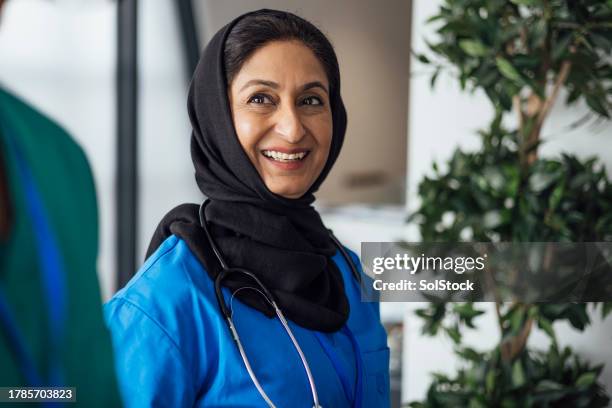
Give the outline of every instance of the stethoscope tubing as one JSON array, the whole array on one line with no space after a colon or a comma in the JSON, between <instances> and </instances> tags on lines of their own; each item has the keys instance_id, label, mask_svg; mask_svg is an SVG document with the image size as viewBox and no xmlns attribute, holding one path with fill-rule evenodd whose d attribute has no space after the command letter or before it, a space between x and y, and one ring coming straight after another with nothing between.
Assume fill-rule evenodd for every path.
<instances>
[{"instance_id":1,"label":"stethoscope tubing","mask_svg":"<svg viewBox=\"0 0 612 408\"><path fill-rule=\"evenodd\" d=\"M232 319L232 313L227 306L222 293L221 286L224 279L233 274L241 274L247 276L256 284L266 300L274 309L277 316L299 355L306 373L310 386L315 408L320 408L317 390L311 370L303 352L290 328L284 315L278 306L272 294L262 282L251 272L242 268L230 268L225 261L210 232L204 214L205 202L200 206L199 213L200 223L204 231L214 253L222 266L222 270L215 279L215 294L220 308L224 316L248 373L255 386L262 397L271 408L275 406L257 379L252 368Z\"/></svg>"},{"instance_id":2,"label":"stethoscope tubing","mask_svg":"<svg viewBox=\"0 0 612 408\"><path fill-rule=\"evenodd\" d=\"M222 269L215 279L215 294L220 309L223 315L249 375L256 388L269 407L275 407L259 382L252 368L232 319L232 312L227 306L221 288L223 281L232 274L241 274L251 279L257 286L256 290L260 291L266 300L274 309L277 316L299 355L307 375L315 408L320 408L318 394L312 373L306 358L289 325L284 315L278 306L273 295L254 273L242 268L229 267L211 234L208 228L208 224L204 212L209 200L205 200L199 207L199 221L213 252L221 265ZM328 230L331 238L348 264L355 279L361 284L361 276L349 255L334 235L331 230ZM361 381L359 377L355 387L361 388ZM353 345L357 354L359 349ZM361 390L356 390L359 396ZM361 366L358 360L358 369Z\"/></svg>"}]
</instances>

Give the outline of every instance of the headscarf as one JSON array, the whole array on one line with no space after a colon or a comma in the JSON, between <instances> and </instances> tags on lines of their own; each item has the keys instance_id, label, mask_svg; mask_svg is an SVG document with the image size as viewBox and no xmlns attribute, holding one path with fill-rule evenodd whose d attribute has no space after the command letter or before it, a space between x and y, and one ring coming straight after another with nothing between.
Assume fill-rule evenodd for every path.
<instances>
[{"instance_id":1,"label":"headscarf","mask_svg":"<svg viewBox=\"0 0 612 408\"><path fill-rule=\"evenodd\" d=\"M188 112L193 129L191 141L191 154L195 169L195 178L200 189L210 201L205 210L205 216L215 241L230 266L244 268L254 273L272 293L286 317L303 327L314 330L332 332L341 328L348 318L349 308L340 271L331 258L336 253L336 248L318 213L313 207L314 193L326 177L340 153L346 128L346 112L341 98L339 81L331 86L329 96L333 122L333 133L329 156L320 175L307 192L301 198L289 199L270 192L241 146L234 127L227 93L228 87L224 71L224 46L227 36L238 21L251 13L247 13L234 20L217 32L206 48L196 68L190 85L188 97ZM173 234L183 239L205 268L213 281L222 269L207 240L198 218L198 205L184 204L170 211L161 221L149 246L147 257L152 254L166 237ZM255 291L243 290L237 293L237 298L271 317L273 312L267 303ZM248 283L237 275L223 282L233 292ZM339 78L338 66L334 57L335 77Z\"/></svg>"}]
</instances>

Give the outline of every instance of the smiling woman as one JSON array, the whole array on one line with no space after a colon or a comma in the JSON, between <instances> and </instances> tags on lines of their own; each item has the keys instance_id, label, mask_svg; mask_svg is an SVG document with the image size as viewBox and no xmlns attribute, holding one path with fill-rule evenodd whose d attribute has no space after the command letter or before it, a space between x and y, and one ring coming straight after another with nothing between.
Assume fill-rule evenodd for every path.
<instances>
[{"instance_id":1,"label":"smiling woman","mask_svg":"<svg viewBox=\"0 0 612 408\"><path fill-rule=\"evenodd\" d=\"M126 406L237 406L372 407L389 405L388 350L377 303L360 303L359 283L364 278L356 255L343 247L327 229L312 205L315 193L339 156L346 128L346 114L340 93L339 68L333 48L323 34L310 23L288 12L262 10L242 15L221 29L208 45L194 73L189 92L188 109L193 129L191 152L198 185L208 200L201 205L185 204L169 212L161 222L151 242L147 261L126 287L116 294L104 309L113 338L120 382Z\"/></svg>"},{"instance_id":2,"label":"smiling woman","mask_svg":"<svg viewBox=\"0 0 612 408\"><path fill-rule=\"evenodd\" d=\"M332 117L328 95L328 82L324 68L311 49L298 41L276 41L262 47L247 60L232 81L229 94L234 125L241 145L270 191L287 198L299 198L309 189L320 174L329 155L332 137Z\"/></svg>"}]
</instances>

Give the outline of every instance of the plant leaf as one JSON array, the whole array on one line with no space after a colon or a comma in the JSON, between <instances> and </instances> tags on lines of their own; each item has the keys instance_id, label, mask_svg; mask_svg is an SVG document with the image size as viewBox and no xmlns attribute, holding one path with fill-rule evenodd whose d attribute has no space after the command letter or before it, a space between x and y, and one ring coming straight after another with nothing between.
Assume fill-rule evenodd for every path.
<instances>
[{"instance_id":1,"label":"plant leaf","mask_svg":"<svg viewBox=\"0 0 612 408\"><path fill-rule=\"evenodd\" d=\"M419 61L423 63L428 64L430 63L430 60L423 54L418 54L417 57Z\"/></svg>"},{"instance_id":2,"label":"plant leaf","mask_svg":"<svg viewBox=\"0 0 612 408\"><path fill-rule=\"evenodd\" d=\"M538 4L540 2L537 0L510 0L512 4L513 3L519 5L530 6L534 6Z\"/></svg>"},{"instance_id":3,"label":"plant leaf","mask_svg":"<svg viewBox=\"0 0 612 408\"><path fill-rule=\"evenodd\" d=\"M606 318L609 313L612 312L612 302L604 302L602 306L602 318Z\"/></svg>"},{"instance_id":4,"label":"plant leaf","mask_svg":"<svg viewBox=\"0 0 612 408\"><path fill-rule=\"evenodd\" d=\"M513 365L512 368L512 382L514 386L519 387L525 384L526 383L525 376L521 361L520 360L516 360Z\"/></svg>"},{"instance_id":5,"label":"plant leaf","mask_svg":"<svg viewBox=\"0 0 612 408\"><path fill-rule=\"evenodd\" d=\"M466 360L474 362L478 362L482 360L483 359L483 355L475 350L469 347L462 347L464 348L457 349L456 352L459 356Z\"/></svg>"},{"instance_id":6,"label":"plant leaf","mask_svg":"<svg viewBox=\"0 0 612 408\"><path fill-rule=\"evenodd\" d=\"M475 57L480 57L486 55L488 52L488 50L481 41L475 40L460 40L459 43L459 47L469 55Z\"/></svg>"},{"instance_id":7,"label":"plant leaf","mask_svg":"<svg viewBox=\"0 0 612 408\"><path fill-rule=\"evenodd\" d=\"M546 379L541 381L536 385L535 390L537 392L558 391L563 389L562 385L554 381L548 380L547 381Z\"/></svg>"},{"instance_id":8,"label":"plant leaf","mask_svg":"<svg viewBox=\"0 0 612 408\"><path fill-rule=\"evenodd\" d=\"M588 372L580 375L576 381L576 386L579 387L588 387L592 385L595 381L597 377L597 374L593 372Z\"/></svg>"},{"instance_id":9,"label":"plant leaf","mask_svg":"<svg viewBox=\"0 0 612 408\"><path fill-rule=\"evenodd\" d=\"M609 39L602 35L600 35L596 33L590 33L590 35L589 36L591 40L597 47L603 49L608 55L612 50L612 43Z\"/></svg>"},{"instance_id":10,"label":"plant leaf","mask_svg":"<svg viewBox=\"0 0 612 408\"><path fill-rule=\"evenodd\" d=\"M496 64L501 74L505 77L515 82L520 84L525 83L521 75L511 63L506 59L502 57L496 57Z\"/></svg>"},{"instance_id":11,"label":"plant leaf","mask_svg":"<svg viewBox=\"0 0 612 408\"><path fill-rule=\"evenodd\" d=\"M556 61L560 59L567 51L573 39L573 34L567 34L556 42L553 46L551 55L553 60Z\"/></svg>"},{"instance_id":12,"label":"plant leaf","mask_svg":"<svg viewBox=\"0 0 612 408\"><path fill-rule=\"evenodd\" d=\"M550 320L547 319L541 316L538 320L538 325L551 339L552 340L556 342L556 335Z\"/></svg>"},{"instance_id":13,"label":"plant leaf","mask_svg":"<svg viewBox=\"0 0 612 408\"><path fill-rule=\"evenodd\" d=\"M495 387L495 371L493 370L489 370L486 375L485 380L485 388L487 392L488 393L492 393Z\"/></svg>"},{"instance_id":14,"label":"plant leaf","mask_svg":"<svg viewBox=\"0 0 612 408\"><path fill-rule=\"evenodd\" d=\"M561 183L554 189L549 199L549 209L554 212L559 204L562 198L564 193L565 187L564 183Z\"/></svg>"},{"instance_id":15,"label":"plant leaf","mask_svg":"<svg viewBox=\"0 0 612 408\"><path fill-rule=\"evenodd\" d=\"M603 117L610 118L610 114L608 112L606 107L600 98L592 94L586 94L585 97L587 105L595 112Z\"/></svg>"},{"instance_id":16,"label":"plant leaf","mask_svg":"<svg viewBox=\"0 0 612 408\"><path fill-rule=\"evenodd\" d=\"M436 81L440 73L441 69L440 67L437 67L434 73L431 78L430 83L430 87L433 88L434 88ZM434 164L435 166L435 163Z\"/></svg>"},{"instance_id":17,"label":"plant leaf","mask_svg":"<svg viewBox=\"0 0 612 408\"><path fill-rule=\"evenodd\" d=\"M457 327L447 327L445 329L450 338L452 339L455 344L459 344L461 341L461 335Z\"/></svg>"}]
</instances>

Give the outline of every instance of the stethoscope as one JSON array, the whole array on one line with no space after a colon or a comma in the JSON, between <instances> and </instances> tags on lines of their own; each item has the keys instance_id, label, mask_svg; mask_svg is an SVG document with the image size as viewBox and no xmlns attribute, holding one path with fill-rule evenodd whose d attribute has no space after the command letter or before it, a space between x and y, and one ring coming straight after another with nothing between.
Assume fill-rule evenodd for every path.
<instances>
[{"instance_id":1,"label":"stethoscope","mask_svg":"<svg viewBox=\"0 0 612 408\"><path fill-rule=\"evenodd\" d=\"M214 283L216 299L238 349L249 376L260 394L269 407L276 407L264 390L257 378L253 370L234 323L232 310L227 305L223 296L221 288L223 281L231 275L241 274L248 277L257 287L243 287L232 293L232 299L240 290L251 289L262 295L266 302L274 309L275 313L298 353L307 376L313 400L313 408L322 408L320 404L317 390L309 364L284 315L278 306L272 294L260 280L251 272L247 269L229 266L217 246L208 228L208 224L205 215L205 208L209 201L208 199L199 206L199 220L211 247L222 268L221 272L217 276ZM349 338L352 344L356 359L357 378L354 396L350 395L350 383L343 367L331 348L327 346L319 332L314 332L317 339L330 359L340 379L343 389L348 400L353 402L353 407L361 407L362 364L360 354L359 346L354 336L346 325L342 330ZM353 261L344 248L330 230L329 235L350 267L354 278L361 284L361 277Z\"/></svg>"}]
</instances>

